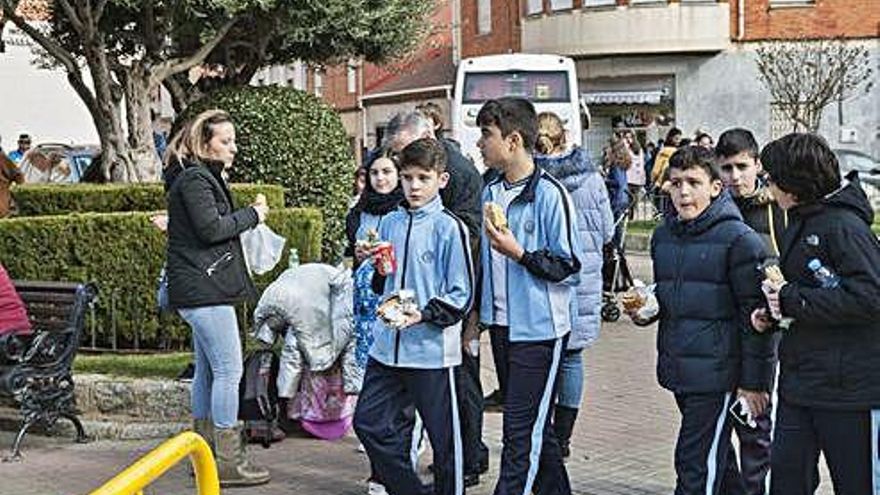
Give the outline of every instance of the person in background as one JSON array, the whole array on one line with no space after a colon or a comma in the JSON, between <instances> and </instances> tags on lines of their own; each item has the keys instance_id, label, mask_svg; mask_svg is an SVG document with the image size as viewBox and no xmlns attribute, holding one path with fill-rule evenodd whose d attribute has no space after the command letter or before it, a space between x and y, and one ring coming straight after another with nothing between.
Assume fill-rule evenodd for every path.
<instances>
[{"instance_id":1,"label":"person in background","mask_svg":"<svg viewBox=\"0 0 880 495\"><path fill-rule=\"evenodd\" d=\"M24 182L24 176L16 164L4 154L0 153L0 219L9 215L12 203L11 190L11 184L16 183L20 184Z\"/></svg>"},{"instance_id":2,"label":"person in background","mask_svg":"<svg viewBox=\"0 0 880 495\"><path fill-rule=\"evenodd\" d=\"M31 137L27 134L20 134L18 138L17 149L9 153L8 156L15 164L19 164L22 160L25 154L30 150L31 146Z\"/></svg>"},{"instance_id":3,"label":"person in background","mask_svg":"<svg viewBox=\"0 0 880 495\"><path fill-rule=\"evenodd\" d=\"M769 252L775 257L779 257L779 244L787 222L785 212L776 204L762 175L758 144L750 131L740 128L725 130L720 136L714 151L720 170L723 184L734 200L745 222L762 237ZM734 430L739 438L741 471L748 495L765 495L767 475L770 469L770 459L773 401L767 405L765 413L755 418L756 428L734 421ZM776 362L775 350L778 345L778 336L773 336L773 367L775 376Z\"/></svg>"},{"instance_id":4,"label":"person in background","mask_svg":"<svg viewBox=\"0 0 880 495\"><path fill-rule=\"evenodd\" d=\"M247 456L242 427L238 420L239 385L243 371L242 347L234 304L256 300L257 293L248 273L239 235L265 221L269 206L259 202L236 210L225 177L236 156L235 128L228 114L220 110L208 110L198 115L182 131L185 135L172 141L177 144L164 171L167 191L167 250L166 261L169 305L192 327L195 370L192 387L192 412L195 430L204 436L213 447L221 486L245 486L266 483L271 479L268 471L251 463Z\"/></svg>"},{"instance_id":5,"label":"person in background","mask_svg":"<svg viewBox=\"0 0 880 495\"><path fill-rule=\"evenodd\" d=\"M604 157L606 173L605 182L610 199L610 203L615 221L619 220L625 213L631 202L631 198L628 192L627 177L628 170L634 166L632 153L627 140L623 138L621 134L615 134L611 139L604 153ZM618 222L612 243L618 250L623 248L623 222Z\"/></svg>"},{"instance_id":6,"label":"person in background","mask_svg":"<svg viewBox=\"0 0 880 495\"><path fill-rule=\"evenodd\" d=\"M859 182L857 171L841 178L838 161L824 139L814 134L793 133L766 145L759 158L769 174L770 189L779 206L788 211L789 225L782 238L780 264L783 280L765 280L764 287L768 308L759 308L752 313L752 323L759 332L778 328L772 320L792 319L787 329L783 329L779 355L780 368L779 401L771 455L771 493L775 495L798 495L814 492L819 483L817 467L820 453L824 455L836 494L877 494L880 468L878 453L880 408L880 242L870 229L875 215Z\"/></svg>"},{"instance_id":7,"label":"person in background","mask_svg":"<svg viewBox=\"0 0 880 495\"><path fill-rule=\"evenodd\" d=\"M655 156L650 177L651 177L650 184L654 204L656 209L662 216L671 213L671 206L669 203L669 195L664 190L664 186L666 179L666 173L670 157L675 153L681 144L682 138L682 132L680 129L673 127L667 133L662 146Z\"/></svg>"},{"instance_id":8,"label":"person in background","mask_svg":"<svg viewBox=\"0 0 880 495\"><path fill-rule=\"evenodd\" d=\"M558 387L559 391L553 418L553 427L559 442L563 459L570 456L570 441L582 399L584 374L582 353L597 340L601 323L603 246L611 241L614 233L614 224L608 195L600 172L582 148L577 146L568 147L563 121L555 114L550 112L538 113L538 138L536 147L535 164L556 178L568 191L573 201L578 233L582 244L580 283L575 290L577 310L574 314L572 329L562 360Z\"/></svg>"},{"instance_id":9,"label":"person in background","mask_svg":"<svg viewBox=\"0 0 880 495\"><path fill-rule=\"evenodd\" d=\"M629 198L632 202L637 203L642 198L646 184L645 155L633 131L628 129L622 132L622 138L628 147L631 159L631 166L626 170L627 184L628 190L630 194ZM629 210L630 219L634 218L636 210L634 207Z\"/></svg>"},{"instance_id":10,"label":"person in background","mask_svg":"<svg viewBox=\"0 0 880 495\"><path fill-rule=\"evenodd\" d=\"M696 136L693 142L694 146L695 145L701 146L707 149L712 150L714 144L712 136L705 132L699 132Z\"/></svg>"}]
</instances>

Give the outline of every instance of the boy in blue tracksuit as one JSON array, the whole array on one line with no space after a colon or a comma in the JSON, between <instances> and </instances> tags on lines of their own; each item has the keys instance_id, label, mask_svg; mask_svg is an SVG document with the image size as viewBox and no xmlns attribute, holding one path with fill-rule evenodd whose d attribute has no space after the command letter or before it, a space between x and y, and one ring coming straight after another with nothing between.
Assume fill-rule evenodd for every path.
<instances>
[{"instance_id":1,"label":"boy in blue tracksuit","mask_svg":"<svg viewBox=\"0 0 880 495\"><path fill-rule=\"evenodd\" d=\"M484 213L482 244L482 280L481 321L497 332L508 335L507 363L495 363L507 367L509 385L504 396L503 446L501 468L494 495L569 495L571 491L559 444L551 426L550 408L554 405L560 361L571 326L571 304L580 264L573 206L566 189L555 179L534 164L531 153L537 136L537 118L533 105L521 98L501 98L485 103L476 118L482 134L478 144L486 165L501 172L483 188L483 204L494 203L505 212L507 227L494 226L489 213Z\"/></svg>"},{"instance_id":2,"label":"boy in blue tracksuit","mask_svg":"<svg viewBox=\"0 0 880 495\"><path fill-rule=\"evenodd\" d=\"M386 277L376 275L373 281L374 289L385 297L404 289L414 290L417 308L405 313L405 320L395 328L378 318L373 329L374 339L354 420L354 428L380 478L391 495L460 495L464 493L462 451L453 368L461 363L461 322L471 306L474 282L467 228L462 221L445 209L438 193L448 180L445 152L441 144L434 139L418 139L401 151L400 177L406 200L404 206L389 215L379 228L379 238L392 244L397 263L396 270ZM414 471L409 456L408 432L388 427L388 418L398 417L404 408L416 407L426 426L434 454L434 487L423 485Z\"/></svg>"}]
</instances>

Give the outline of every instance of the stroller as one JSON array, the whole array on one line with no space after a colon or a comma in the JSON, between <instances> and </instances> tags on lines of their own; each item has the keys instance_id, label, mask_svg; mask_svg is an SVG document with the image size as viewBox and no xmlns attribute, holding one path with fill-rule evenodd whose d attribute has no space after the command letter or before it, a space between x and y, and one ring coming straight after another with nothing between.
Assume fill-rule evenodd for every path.
<instances>
[{"instance_id":1,"label":"stroller","mask_svg":"<svg viewBox=\"0 0 880 495\"><path fill-rule=\"evenodd\" d=\"M603 321L614 322L620 318L621 312L618 302L618 293L625 292L633 286L633 280L625 256L625 238L630 214L636 206L637 199L627 192L628 203L625 209L619 213L614 222L615 232L614 240L603 247L603 265L602 269L603 283L602 305L600 312Z\"/></svg>"}]
</instances>

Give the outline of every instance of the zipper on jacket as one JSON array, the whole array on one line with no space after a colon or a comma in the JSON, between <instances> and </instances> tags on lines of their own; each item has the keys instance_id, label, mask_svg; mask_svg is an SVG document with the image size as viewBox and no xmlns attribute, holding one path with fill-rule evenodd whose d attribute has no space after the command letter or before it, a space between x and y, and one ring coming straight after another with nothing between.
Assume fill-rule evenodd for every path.
<instances>
[{"instance_id":1,"label":"zipper on jacket","mask_svg":"<svg viewBox=\"0 0 880 495\"><path fill-rule=\"evenodd\" d=\"M407 212L409 216L409 220L405 240L404 253L401 270L401 275L400 279L401 281L399 289L405 289L405 280L409 247L409 243L413 220L413 216L411 212ZM398 364L399 360L400 336L402 331L396 330L395 335L394 364Z\"/></svg>"},{"instance_id":2,"label":"zipper on jacket","mask_svg":"<svg viewBox=\"0 0 880 495\"><path fill-rule=\"evenodd\" d=\"M227 261L231 261L233 257L232 253L227 251L219 258L207 267L205 271L208 277L211 277L216 270L218 269L220 264Z\"/></svg>"}]
</instances>

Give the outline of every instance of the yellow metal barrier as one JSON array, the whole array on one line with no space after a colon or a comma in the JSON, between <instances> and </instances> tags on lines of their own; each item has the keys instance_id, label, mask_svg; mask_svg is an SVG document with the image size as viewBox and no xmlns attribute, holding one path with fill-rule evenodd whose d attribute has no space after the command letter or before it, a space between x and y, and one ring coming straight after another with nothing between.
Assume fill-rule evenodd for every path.
<instances>
[{"instance_id":1,"label":"yellow metal barrier","mask_svg":"<svg viewBox=\"0 0 880 495\"><path fill-rule=\"evenodd\" d=\"M89 495L132 495L141 494L144 487L149 485L173 466L186 457L191 457L195 472L196 487L198 495L220 495L219 482L217 470L210 448L205 440L198 434L189 431L180 434L159 446L93 492Z\"/></svg>"}]
</instances>

